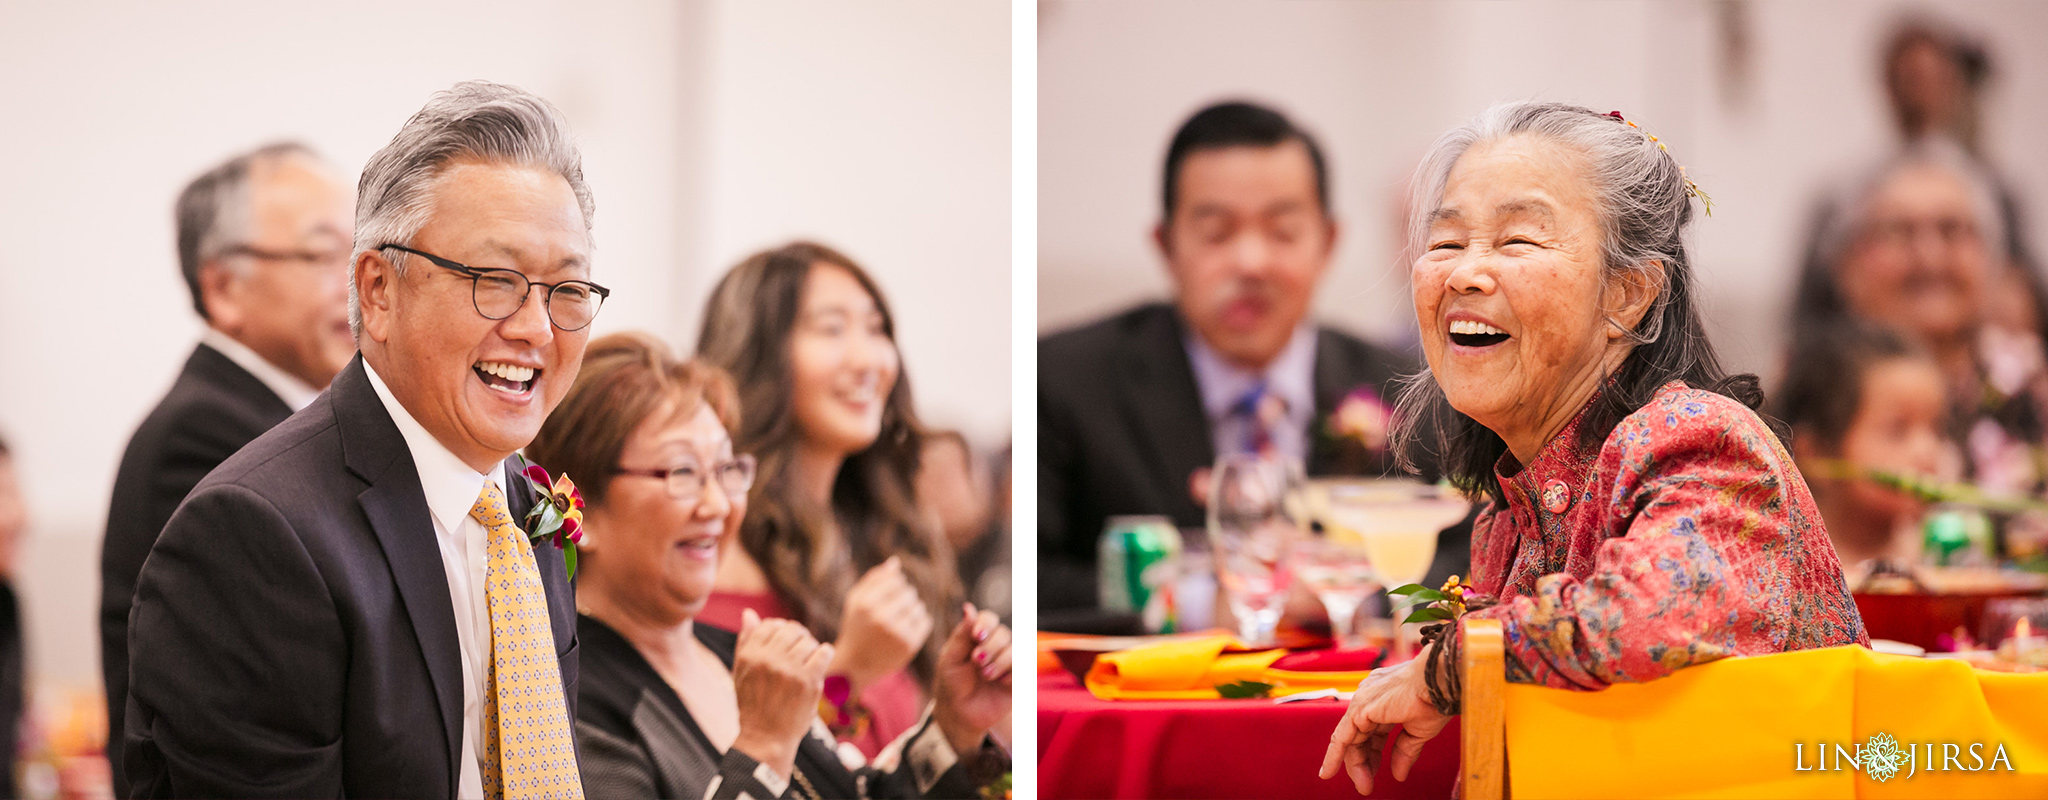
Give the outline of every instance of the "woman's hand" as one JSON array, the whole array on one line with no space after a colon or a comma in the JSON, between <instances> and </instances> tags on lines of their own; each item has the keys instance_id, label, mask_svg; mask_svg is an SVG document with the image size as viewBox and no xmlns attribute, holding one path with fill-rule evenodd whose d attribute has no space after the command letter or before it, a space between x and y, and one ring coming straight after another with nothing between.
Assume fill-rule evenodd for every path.
<instances>
[{"instance_id":1,"label":"woman's hand","mask_svg":"<svg viewBox=\"0 0 2048 800\"><path fill-rule=\"evenodd\" d=\"M819 644L802 624L782 619L761 620L753 610L745 609L738 639L732 672L737 700L740 730L732 746L786 777L792 774L798 746L818 716L818 705L826 672L834 653L833 645Z\"/></svg>"},{"instance_id":2,"label":"woman's hand","mask_svg":"<svg viewBox=\"0 0 2048 800\"><path fill-rule=\"evenodd\" d=\"M1011 704L1011 632L993 612L976 610L972 604L964 604L962 619L941 648L934 679L934 720L957 753L964 756L978 748L983 737L1009 713Z\"/></svg>"},{"instance_id":3,"label":"woman's hand","mask_svg":"<svg viewBox=\"0 0 2048 800\"><path fill-rule=\"evenodd\" d=\"M903 572L899 558L893 556L863 575L847 594L838 639L837 658L831 668L831 673L847 675L856 698L861 690L883 677L906 667L917 654L931 634L933 623L925 604Z\"/></svg>"},{"instance_id":4,"label":"woman's hand","mask_svg":"<svg viewBox=\"0 0 2048 800\"><path fill-rule=\"evenodd\" d=\"M1424 666L1433 654L1434 644L1412 660L1395 667L1373 670L1354 692L1350 705L1334 732L1318 775L1325 780L1335 776L1340 765L1347 771L1360 795L1370 794L1387 736L1398 726L1401 731L1394 743L1390 767L1395 780L1405 780L1427 741L1440 733L1450 718L1438 713L1427 697Z\"/></svg>"}]
</instances>

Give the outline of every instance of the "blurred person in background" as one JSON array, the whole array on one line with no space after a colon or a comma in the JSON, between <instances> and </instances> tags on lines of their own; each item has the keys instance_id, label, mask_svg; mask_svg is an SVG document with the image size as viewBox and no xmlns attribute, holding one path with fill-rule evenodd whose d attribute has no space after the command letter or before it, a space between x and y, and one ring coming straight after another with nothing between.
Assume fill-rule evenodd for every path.
<instances>
[{"instance_id":1,"label":"blurred person in background","mask_svg":"<svg viewBox=\"0 0 2048 800\"><path fill-rule=\"evenodd\" d=\"M17 797L16 758L20 751L21 723L25 708L24 683L24 653L19 606L13 584L21 542L27 527L27 515L14 458L5 438L0 438L0 799Z\"/></svg>"},{"instance_id":2,"label":"blurred person in background","mask_svg":"<svg viewBox=\"0 0 2048 800\"><path fill-rule=\"evenodd\" d=\"M1186 121L1173 136L1164 164L1161 217L1152 234L1174 288L1172 301L1147 303L1090 324L1047 336L1039 342L1039 604L1042 611L1097 607L1097 542L1107 518L1120 515L1164 515L1184 529L1205 523L1198 479L1220 454L1265 453L1302 462L1310 474L1385 474L1395 468L1385 446L1396 378L1413 364L1394 353L1309 319L1313 298L1338 241L1325 155L1313 136L1277 111L1243 101L1205 107ZM1462 560L1470 527L1442 538L1440 551Z\"/></svg>"},{"instance_id":3,"label":"blurred person in background","mask_svg":"<svg viewBox=\"0 0 2048 800\"><path fill-rule=\"evenodd\" d=\"M2012 291L2013 269L1998 243L2005 231L1988 178L1952 142L1936 139L1914 144L1851 186L1838 200L1797 288L1792 317L1795 326L1825 325L1848 316L1896 329L1926 351L1941 371L1946 398L1945 431L1963 450L1962 476L1990 492L2001 494L2039 494L2045 486L2037 455L2048 435L2048 373L2042 357L2042 319L2028 292Z\"/></svg>"},{"instance_id":4,"label":"blurred person in background","mask_svg":"<svg viewBox=\"0 0 2048 800\"><path fill-rule=\"evenodd\" d=\"M2022 229L2018 202L2012 190L1991 165L1983 144L1983 96L1995 75L1991 55L1982 42L1957 27L1928 16L1909 16L1898 23L1884 51L1883 78L1894 121L1904 143L1911 144L1930 139L1946 139L1962 147L1986 172L1993 184L2005 237L1998 243L2021 269L2037 269ZM2036 304L2048 300L2037 294Z\"/></svg>"},{"instance_id":5,"label":"blurred person in background","mask_svg":"<svg viewBox=\"0 0 2048 800\"><path fill-rule=\"evenodd\" d=\"M591 797L970 797L1007 767L1007 756L988 742L989 727L1008 713L1010 636L990 612L956 611L947 618L948 633L935 669L934 701L918 724L896 741L894 756L875 765L854 754L844 763L818 709L834 647L818 643L800 623L743 612L739 629L719 628L702 619L732 520L744 516L757 462L736 452L727 431L738 426L740 411L732 381L723 371L700 362L681 362L651 335L626 333L593 341L578 380L527 452L552 473L579 475L586 502L578 583L579 635L583 648L577 727L586 789Z\"/></svg>"},{"instance_id":6,"label":"blurred person in background","mask_svg":"<svg viewBox=\"0 0 2048 800\"><path fill-rule=\"evenodd\" d=\"M734 447L757 457L759 466L735 544L725 544L717 584L703 619L737 630L743 609L751 608L762 618L790 618L802 622L817 639L836 645L831 674L847 681L843 706L851 722L835 731L870 757L915 723L950 625L963 593L951 549L916 494L916 480L925 440L902 367L890 308L873 279L850 258L821 244L798 242L752 255L723 276L708 301L698 344L700 357L735 377L743 413Z\"/></svg>"},{"instance_id":7,"label":"blurred person in background","mask_svg":"<svg viewBox=\"0 0 2048 800\"><path fill-rule=\"evenodd\" d=\"M77 718L77 707L40 710L29 723L29 694L25 679L25 650L20 607L14 583L29 522L17 463L5 438L0 436L0 798L13 798L23 791L30 796L52 789L62 798L95 798L113 797L107 760L98 753L97 719L88 722ZM18 770L18 758L30 759L26 769ZM95 705L88 713L97 718L100 713Z\"/></svg>"},{"instance_id":8,"label":"blurred person in background","mask_svg":"<svg viewBox=\"0 0 2048 800\"><path fill-rule=\"evenodd\" d=\"M120 750L128 679L127 624L137 577L158 535L181 501L206 474L251 441L315 399L356 352L347 319L347 275L353 225L352 191L341 174L305 146L289 142L268 145L228 160L195 178L176 202L177 253L192 305L207 327L175 383L131 437L117 473L101 560L100 639L109 718L108 753L119 794L127 794Z\"/></svg>"},{"instance_id":9,"label":"blurred person in background","mask_svg":"<svg viewBox=\"0 0 2048 800\"><path fill-rule=\"evenodd\" d=\"M977 456L971 444L957 431L946 430L929 432L916 481L916 495L933 516L933 526L943 534L955 554L959 577L970 601L1008 620L1009 612L1008 447L989 461Z\"/></svg>"},{"instance_id":10,"label":"blurred person in background","mask_svg":"<svg viewBox=\"0 0 2048 800\"><path fill-rule=\"evenodd\" d=\"M1796 332L1785 379L1766 410L1792 428L1792 451L1811 490L1852 587L1859 587L1874 575L1909 575L1919 556L1919 525L1926 502L1904 490L1899 480L1952 479L1961 459L1946 435L1947 404L1942 375L1927 353L1891 329L1855 320L1841 320L1831 324L1805 326Z\"/></svg>"}]
</instances>

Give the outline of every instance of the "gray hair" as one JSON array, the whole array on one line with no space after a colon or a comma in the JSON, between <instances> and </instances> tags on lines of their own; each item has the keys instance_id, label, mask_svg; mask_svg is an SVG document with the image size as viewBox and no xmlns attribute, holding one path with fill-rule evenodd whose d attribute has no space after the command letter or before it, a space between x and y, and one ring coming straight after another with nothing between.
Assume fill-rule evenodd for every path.
<instances>
[{"instance_id":1,"label":"gray hair","mask_svg":"<svg viewBox=\"0 0 2048 800\"><path fill-rule=\"evenodd\" d=\"M547 101L515 87L481 81L465 81L437 94L399 130L391 143L370 158L359 181L355 240L351 263L349 317L352 333L361 340L361 310L353 269L362 254L388 244L407 244L427 223L433 212L433 191L449 163L469 159L548 170L564 179L575 195L588 232L594 211L594 200L582 173L580 152L561 113ZM402 273L403 257L391 262Z\"/></svg>"},{"instance_id":2,"label":"gray hair","mask_svg":"<svg viewBox=\"0 0 2048 800\"><path fill-rule=\"evenodd\" d=\"M1814 253L1817 263L1834 269L1867 229L1873 199L1886 184L1900 173L1914 168L1931 167L1947 172L1962 182L1971 202L1973 219L1987 251L2003 254L2007 247L2005 224L1993 179L1958 143L1946 137L1930 136L1917 140L1860 177L1843 185L1828 202L1829 213L1822 224Z\"/></svg>"},{"instance_id":3,"label":"gray hair","mask_svg":"<svg viewBox=\"0 0 2048 800\"><path fill-rule=\"evenodd\" d=\"M1422 254L1430 218L1439 205L1457 161L1474 146L1522 135L1542 137L1576 151L1584 157L1602 235L1602 262L1610 273L1654 274L1663 287L1650 310L1632 328L1610 319L1636 344L1580 423L1578 447L1598 446L1621 420L1647 403L1664 384L1674 380L1736 399L1753 409L1761 405L1762 395L1754 375L1726 375L1706 337L1684 237L1693 218L1687 176L1665 146L1617 116L1562 103L1518 102L1497 105L1439 137L1417 170L1408 240L1410 258ZM1505 502L1493 466L1508 449L1498 435L1451 407L1442 390L1426 369L1408 379L1396 407L1394 446L1403 466L1428 473L1440 470L1454 482Z\"/></svg>"},{"instance_id":4,"label":"gray hair","mask_svg":"<svg viewBox=\"0 0 2048 800\"><path fill-rule=\"evenodd\" d=\"M235 156L197 176L181 192L174 206L178 259L195 309L203 319L211 320L202 297L200 274L205 265L223 257L233 248L245 244L250 222L249 175L257 162L297 156L321 162L320 156L304 144L292 140L268 144Z\"/></svg>"}]
</instances>

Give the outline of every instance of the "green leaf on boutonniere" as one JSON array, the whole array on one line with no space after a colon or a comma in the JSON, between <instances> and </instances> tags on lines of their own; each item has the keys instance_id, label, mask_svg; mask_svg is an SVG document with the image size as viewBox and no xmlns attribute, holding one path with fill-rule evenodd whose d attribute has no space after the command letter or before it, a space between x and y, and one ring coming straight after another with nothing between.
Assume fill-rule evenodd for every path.
<instances>
[{"instance_id":1,"label":"green leaf on boutonniere","mask_svg":"<svg viewBox=\"0 0 2048 800\"><path fill-rule=\"evenodd\" d=\"M559 512L553 504L544 499L535 505L536 516L529 517L532 522L529 526L527 532L530 539L535 539L549 535L560 526L561 522Z\"/></svg>"},{"instance_id":2,"label":"green leaf on boutonniere","mask_svg":"<svg viewBox=\"0 0 2048 800\"><path fill-rule=\"evenodd\" d=\"M1424 586L1416 583L1412 583L1387 591L1391 595L1406 595L1418 592L1426 592L1431 590Z\"/></svg>"},{"instance_id":3,"label":"green leaf on boutonniere","mask_svg":"<svg viewBox=\"0 0 2048 800\"><path fill-rule=\"evenodd\" d=\"M1232 683L1219 685L1214 688L1222 697L1232 699L1264 698L1269 697L1274 685L1255 681L1245 680Z\"/></svg>"},{"instance_id":4,"label":"green leaf on boutonniere","mask_svg":"<svg viewBox=\"0 0 2048 800\"><path fill-rule=\"evenodd\" d=\"M1428 607L1416 610L1403 620L1403 624L1422 622L1440 621L1454 619L1455 617L1450 611L1436 607Z\"/></svg>"},{"instance_id":5,"label":"green leaf on boutonniere","mask_svg":"<svg viewBox=\"0 0 2048 800\"><path fill-rule=\"evenodd\" d=\"M562 550L567 574L572 581L577 570L578 557L578 548L572 545Z\"/></svg>"}]
</instances>

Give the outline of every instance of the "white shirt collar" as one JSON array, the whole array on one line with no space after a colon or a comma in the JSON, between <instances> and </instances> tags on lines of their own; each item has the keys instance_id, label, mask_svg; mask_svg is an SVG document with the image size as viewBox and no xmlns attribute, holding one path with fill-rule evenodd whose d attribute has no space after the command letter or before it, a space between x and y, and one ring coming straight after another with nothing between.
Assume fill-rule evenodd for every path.
<instances>
[{"instance_id":1,"label":"white shirt collar","mask_svg":"<svg viewBox=\"0 0 2048 800\"><path fill-rule=\"evenodd\" d=\"M501 463L492 467L488 474L477 473L428 432L396 398L374 368L365 361L364 366L374 390L401 433L412 456L430 514L448 531L457 531L480 496L486 480L496 480L502 492L507 491Z\"/></svg>"},{"instance_id":2,"label":"white shirt collar","mask_svg":"<svg viewBox=\"0 0 2048 800\"><path fill-rule=\"evenodd\" d=\"M209 325L202 336L201 342L224 355L237 365L255 377L295 411L304 409L318 397L322 390L312 386L272 364L246 345Z\"/></svg>"},{"instance_id":3,"label":"white shirt collar","mask_svg":"<svg viewBox=\"0 0 2048 800\"><path fill-rule=\"evenodd\" d=\"M1241 369L1225 361L1190 329L1184 341L1205 412L1212 423L1223 418L1259 381L1265 381L1268 391L1286 402L1288 419L1305 419L1314 414L1314 369L1316 332L1313 325L1305 323L1296 329L1287 344L1262 373Z\"/></svg>"}]
</instances>

